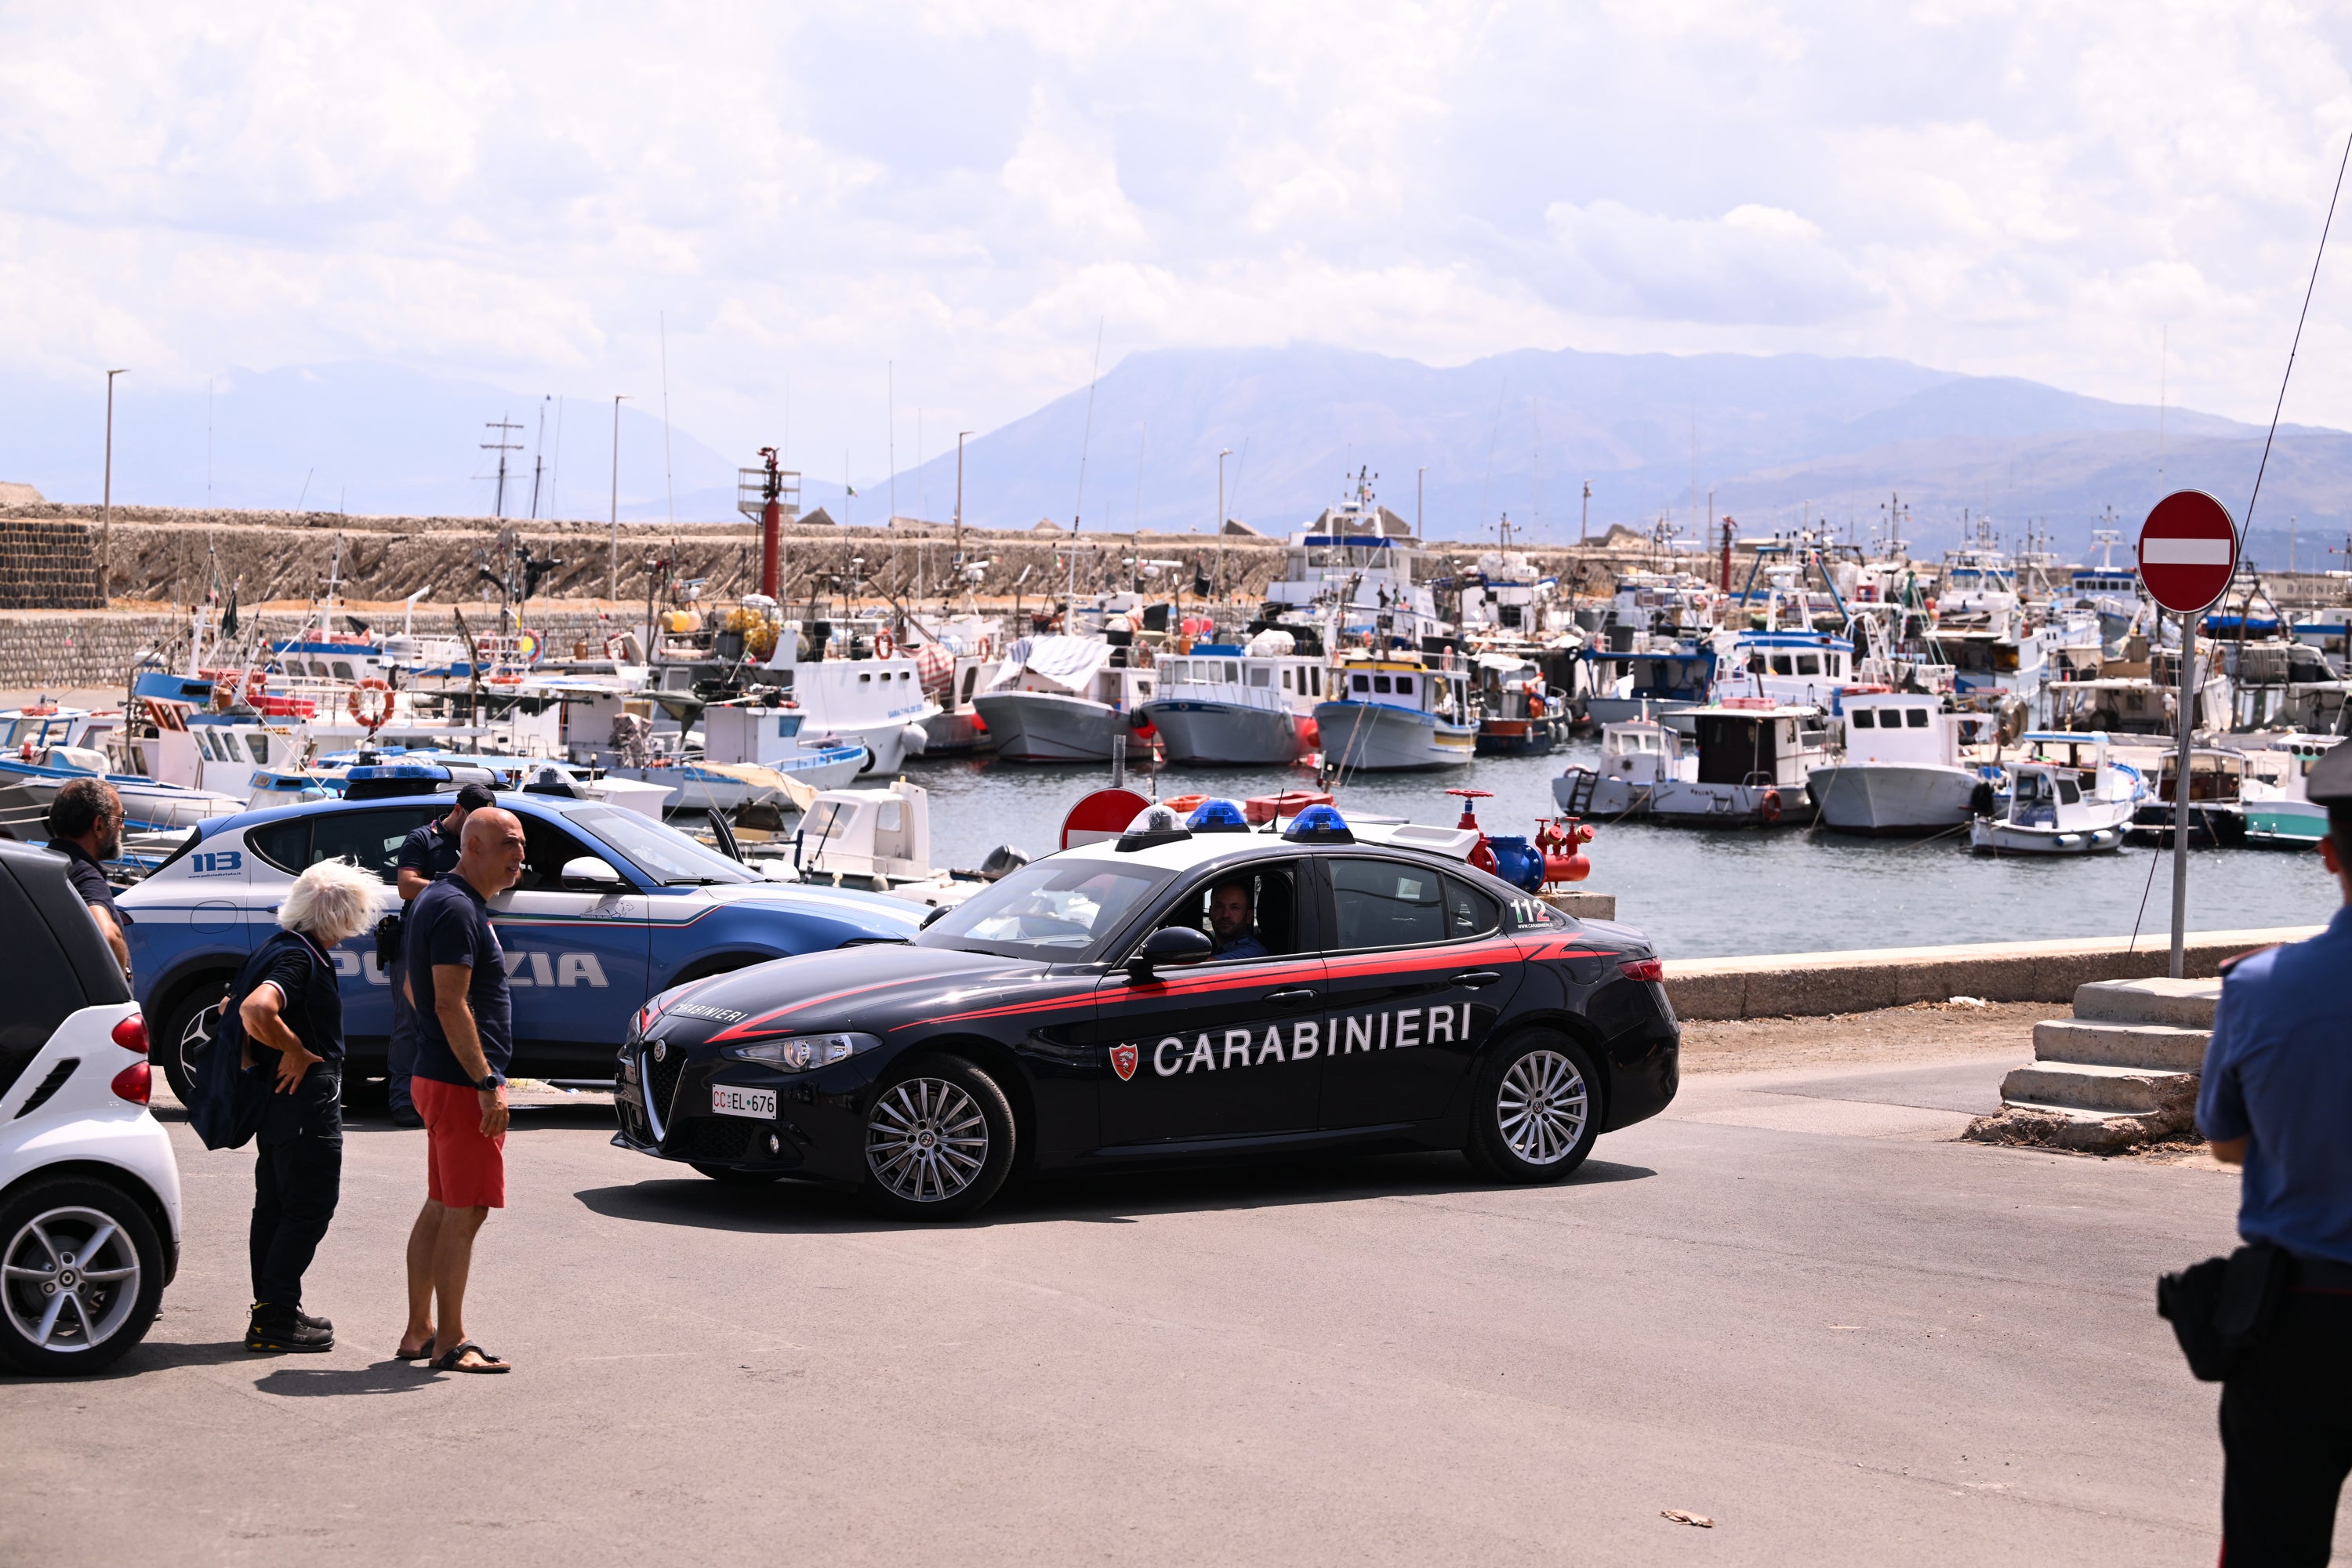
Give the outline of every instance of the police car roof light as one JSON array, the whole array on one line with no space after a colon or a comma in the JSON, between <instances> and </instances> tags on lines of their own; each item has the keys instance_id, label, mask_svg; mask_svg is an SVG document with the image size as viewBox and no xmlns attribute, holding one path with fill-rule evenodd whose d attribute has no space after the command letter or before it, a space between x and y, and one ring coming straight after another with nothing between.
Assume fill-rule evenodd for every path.
<instances>
[{"instance_id":1,"label":"police car roof light","mask_svg":"<svg viewBox=\"0 0 2352 1568\"><path fill-rule=\"evenodd\" d=\"M1164 803L1154 803L1135 817L1116 843L1118 852L1135 852L1162 844L1187 840L1192 836L1172 808Z\"/></svg>"},{"instance_id":2,"label":"police car roof light","mask_svg":"<svg viewBox=\"0 0 2352 1568\"><path fill-rule=\"evenodd\" d=\"M1192 833L1244 833L1249 831L1249 826L1240 806L1230 799L1213 798L1203 802L1186 820L1185 825Z\"/></svg>"},{"instance_id":3,"label":"police car roof light","mask_svg":"<svg viewBox=\"0 0 2352 1568\"><path fill-rule=\"evenodd\" d=\"M1282 835L1286 841L1298 843L1353 844L1357 840L1335 805L1315 805L1302 810Z\"/></svg>"}]
</instances>

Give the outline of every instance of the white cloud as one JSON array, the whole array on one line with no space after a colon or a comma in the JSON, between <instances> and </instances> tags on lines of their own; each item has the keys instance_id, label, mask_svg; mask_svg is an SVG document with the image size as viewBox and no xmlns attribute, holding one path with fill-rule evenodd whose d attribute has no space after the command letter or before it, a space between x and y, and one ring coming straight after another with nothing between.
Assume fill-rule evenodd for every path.
<instances>
[{"instance_id":1,"label":"white cloud","mask_svg":"<svg viewBox=\"0 0 2352 1568\"><path fill-rule=\"evenodd\" d=\"M374 12L224 0L212 5L19 8L0 61L0 362L49 374L131 363L150 381L198 384L215 369L374 357L534 390L654 392L663 312L677 418L729 448L772 439L791 383L794 441L879 469L885 363L895 363L899 404L984 429L1084 379L1101 321L1107 363L1135 347L1313 339L1449 363L1520 346L1884 353L2133 398L2152 396L2158 331L2170 331L2177 400L2242 416L2264 413L2352 107L2352 15L2273 1L2167 0L2126 9L2029 0L1928 0L1907 14L1859 3L1373 0L1346 9L1244 0L1105 6L1078 0L910 0L895 6L421 4ZM2288 416L2352 425L2352 363L2307 353ZM2313 341L2352 316L2352 271L2324 274Z\"/></svg>"}]
</instances>

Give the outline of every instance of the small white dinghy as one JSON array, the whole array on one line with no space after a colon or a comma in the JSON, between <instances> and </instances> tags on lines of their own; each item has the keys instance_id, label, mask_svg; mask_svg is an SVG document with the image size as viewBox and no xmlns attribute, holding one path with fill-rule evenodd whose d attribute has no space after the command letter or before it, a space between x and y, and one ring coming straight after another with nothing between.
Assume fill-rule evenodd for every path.
<instances>
[{"instance_id":1,"label":"small white dinghy","mask_svg":"<svg viewBox=\"0 0 2352 1568\"><path fill-rule=\"evenodd\" d=\"M1980 852L2074 855L2118 849L2135 807L2132 800L2114 798L2095 787L2086 791L2074 770L2049 763L2020 763L2011 767L2011 783L2003 814L1973 817L1971 835L1972 847Z\"/></svg>"}]
</instances>

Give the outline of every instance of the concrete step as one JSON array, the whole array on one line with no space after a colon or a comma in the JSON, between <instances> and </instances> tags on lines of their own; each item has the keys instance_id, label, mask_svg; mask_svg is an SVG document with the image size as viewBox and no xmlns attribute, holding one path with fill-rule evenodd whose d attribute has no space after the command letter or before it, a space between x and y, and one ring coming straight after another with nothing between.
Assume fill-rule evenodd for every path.
<instances>
[{"instance_id":1,"label":"concrete step","mask_svg":"<svg viewBox=\"0 0 2352 1568\"><path fill-rule=\"evenodd\" d=\"M2045 1108L2078 1109L2099 1112L2135 1115L2176 1111L2193 1105L2199 1080L2194 1073L2170 1073L2101 1064L2040 1061L2012 1070L2004 1079L2000 1092L2004 1102Z\"/></svg>"},{"instance_id":2,"label":"concrete step","mask_svg":"<svg viewBox=\"0 0 2352 1568\"><path fill-rule=\"evenodd\" d=\"M2035 1024L2033 1038L2036 1058L2044 1062L2093 1064L2169 1073L2199 1073L2210 1036L2206 1030L2156 1024L2125 1024L2071 1019L2044 1021Z\"/></svg>"},{"instance_id":3,"label":"concrete step","mask_svg":"<svg viewBox=\"0 0 2352 1568\"><path fill-rule=\"evenodd\" d=\"M2147 979L2094 982L2076 988L2074 1009L2077 1020L2132 1024L2153 1024L2210 1031L2222 982L2217 979Z\"/></svg>"}]
</instances>

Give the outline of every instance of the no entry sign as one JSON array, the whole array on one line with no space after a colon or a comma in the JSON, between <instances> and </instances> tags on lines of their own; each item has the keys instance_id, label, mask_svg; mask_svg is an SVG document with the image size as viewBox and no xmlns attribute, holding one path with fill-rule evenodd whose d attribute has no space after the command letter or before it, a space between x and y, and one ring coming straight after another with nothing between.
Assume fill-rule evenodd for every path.
<instances>
[{"instance_id":1,"label":"no entry sign","mask_svg":"<svg viewBox=\"0 0 2352 1568\"><path fill-rule=\"evenodd\" d=\"M1108 788L1093 792L1079 800L1066 815L1062 831L1062 848L1118 837L1131 822L1152 804L1143 796L1127 789Z\"/></svg>"},{"instance_id":2,"label":"no entry sign","mask_svg":"<svg viewBox=\"0 0 2352 1568\"><path fill-rule=\"evenodd\" d=\"M2186 616L2201 612L2219 599L2233 574L2238 551L2237 534L2230 513L2219 500L2203 491L2183 490L2166 496L2149 512L2137 541L2141 577L2151 597L2164 609Z\"/></svg>"}]
</instances>

